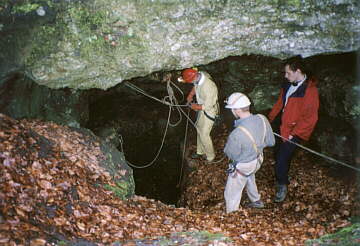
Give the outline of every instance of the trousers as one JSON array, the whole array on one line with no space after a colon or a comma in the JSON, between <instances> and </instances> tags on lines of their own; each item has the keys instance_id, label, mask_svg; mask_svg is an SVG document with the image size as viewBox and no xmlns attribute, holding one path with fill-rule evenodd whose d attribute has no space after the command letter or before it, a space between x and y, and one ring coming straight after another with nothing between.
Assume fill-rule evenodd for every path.
<instances>
[{"instance_id":1,"label":"trousers","mask_svg":"<svg viewBox=\"0 0 360 246\"><path fill-rule=\"evenodd\" d=\"M198 116L196 123L197 133L197 154L201 155L205 154L208 161L212 161L215 157L215 153L211 137L210 135L214 122L207 117L205 115L203 111L199 111Z\"/></svg>"},{"instance_id":2,"label":"trousers","mask_svg":"<svg viewBox=\"0 0 360 246\"><path fill-rule=\"evenodd\" d=\"M255 179L255 174L260 167L262 160L255 159L255 160L249 162L243 163L238 163L237 168L241 173L250 176L245 176L240 174L236 171L233 173L229 174L225 188L224 195L226 206L226 212L229 213L238 210L241 202L242 194L244 187L246 187L246 191L250 201L253 202L259 201L261 197L258 191Z\"/></svg>"},{"instance_id":3,"label":"trousers","mask_svg":"<svg viewBox=\"0 0 360 246\"><path fill-rule=\"evenodd\" d=\"M291 160L297 147L297 146L287 141L278 141L275 147L276 162L275 165L275 174L277 183L281 185L288 185L289 183L288 175L290 166ZM294 136L292 140L291 141L298 143L300 142L300 138Z\"/></svg>"}]
</instances>

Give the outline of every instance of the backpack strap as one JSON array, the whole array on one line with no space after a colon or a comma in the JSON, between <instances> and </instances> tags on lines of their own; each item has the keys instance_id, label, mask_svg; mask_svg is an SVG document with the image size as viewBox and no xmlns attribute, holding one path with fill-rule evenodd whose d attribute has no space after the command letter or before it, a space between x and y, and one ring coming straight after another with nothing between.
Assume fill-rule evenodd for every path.
<instances>
[{"instance_id":1,"label":"backpack strap","mask_svg":"<svg viewBox=\"0 0 360 246\"><path fill-rule=\"evenodd\" d=\"M264 133L262 141L263 144L265 142L266 132L267 134L267 129L265 121L265 116L264 116L260 114L257 115L262 119L264 129Z\"/></svg>"},{"instance_id":2,"label":"backpack strap","mask_svg":"<svg viewBox=\"0 0 360 246\"><path fill-rule=\"evenodd\" d=\"M243 174L236 169L238 173L246 177L251 175L256 172L257 169L261 167L260 166L263 160L263 154L259 152L259 150L254 139L252 135L246 128L242 126L238 126L238 128L242 130L250 139L252 142L253 147L257 154L257 158L258 160L257 165L252 173L248 175ZM263 134L262 142L266 141L265 140L266 132L266 125L265 121L264 116L259 114L259 116L262 120L264 129L264 136Z\"/></svg>"},{"instance_id":3,"label":"backpack strap","mask_svg":"<svg viewBox=\"0 0 360 246\"><path fill-rule=\"evenodd\" d=\"M258 155L259 155L259 152L255 141L252 135L246 128L242 126L238 126L239 130L240 129L251 139L253 147Z\"/></svg>"}]
</instances>

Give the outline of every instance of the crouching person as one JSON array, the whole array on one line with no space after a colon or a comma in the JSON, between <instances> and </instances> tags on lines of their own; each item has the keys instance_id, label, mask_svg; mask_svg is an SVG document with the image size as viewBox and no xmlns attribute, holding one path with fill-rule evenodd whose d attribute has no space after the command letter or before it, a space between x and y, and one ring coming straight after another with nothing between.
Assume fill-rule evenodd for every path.
<instances>
[{"instance_id":1,"label":"crouching person","mask_svg":"<svg viewBox=\"0 0 360 246\"><path fill-rule=\"evenodd\" d=\"M236 92L231 95L226 102L225 108L231 109L232 113L236 117L234 124L235 129L229 135L224 151L228 158L232 161L227 171L228 177L224 193L227 214L239 209L243 189L246 187L247 194L251 203L247 206L257 208L263 208L264 206L257 188L255 180L255 174L259 169L263 160L263 147L272 146L275 144L275 140L272 129L267 119L262 114L253 115L250 111L250 101L248 97L241 93Z\"/></svg>"}]
</instances>

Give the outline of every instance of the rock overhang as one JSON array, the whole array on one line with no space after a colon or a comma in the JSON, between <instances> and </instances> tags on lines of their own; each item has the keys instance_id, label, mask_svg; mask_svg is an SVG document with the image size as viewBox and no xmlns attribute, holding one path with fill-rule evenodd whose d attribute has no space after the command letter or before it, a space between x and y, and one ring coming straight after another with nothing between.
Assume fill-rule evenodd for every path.
<instances>
[{"instance_id":1,"label":"rock overhang","mask_svg":"<svg viewBox=\"0 0 360 246\"><path fill-rule=\"evenodd\" d=\"M107 89L126 80L160 71L178 70L188 67L206 64L231 56L240 56L246 54L256 54L284 59L297 55L307 57L319 54L340 53L358 50L360 46L360 3L356 0L309 1L311 0L274 1L252 0L246 2L238 1L207 1L203 0L189 1L168 1L93 0L85 2L75 1L62 2L49 0L45 8L56 12L56 18L44 24L32 27L32 31L27 34L28 40L15 51L23 54L17 63L29 77L38 83L53 88L64 88L83 89L96 88ZM20 34L17 38L24 38ZM17 40L16 36L10 39Z\"/></svg>"}]
</instances>

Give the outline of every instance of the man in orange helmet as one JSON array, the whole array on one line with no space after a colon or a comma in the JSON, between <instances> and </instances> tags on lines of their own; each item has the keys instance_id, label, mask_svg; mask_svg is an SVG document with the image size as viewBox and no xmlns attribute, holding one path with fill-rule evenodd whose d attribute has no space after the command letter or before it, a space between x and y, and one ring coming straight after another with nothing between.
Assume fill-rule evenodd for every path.
<instances>
[{"instance_id":1,"label":"man in orange helmet","mask_svg":"<svg viewBox=\"0 0 360 246\"><path fill-rule=\"evenodd\" d=\"M182 71L182 76L179 81L187 83L191 83L194 85L187 97L187 101L193 111L198 111L196 124L197 134L197 151L192 156L192 158L201 158L206 157L209 164L215 159L215 153L212 141L210 135L215 119L218 115L219 111L218 100L218 92L216 84L212 80L208 73L191 68L189 68ZM196 96L196 103L193 103L194 96Z\"/></svg>"}]
</instances>

